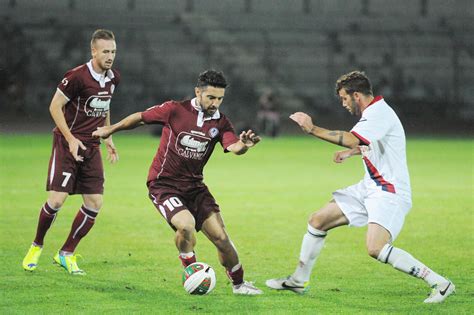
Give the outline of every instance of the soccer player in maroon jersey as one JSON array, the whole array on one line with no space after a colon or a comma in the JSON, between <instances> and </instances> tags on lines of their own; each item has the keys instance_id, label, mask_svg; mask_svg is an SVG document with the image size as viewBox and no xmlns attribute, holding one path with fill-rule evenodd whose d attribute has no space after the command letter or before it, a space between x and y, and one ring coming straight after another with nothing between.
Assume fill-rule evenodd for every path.
<instances>
[{"instance_id":1,"label":"soccer player in maroon jersey","mask_svg":"<svg viewBox=\"0 0 474 315\"><path fill-rule=\"evenodd\" d=\"M147 182L149 197L157 209L175 231L175 241L183 267L196 262L194 248L196 241L195 232L201 229L208 239L216 246L219 258L233 284L233 292L237 294L256 295L263 292L243 279L244 272L236 250L226 231L219 207L203 181L203 169L214 149L215 145L219 142L226 152L232 152L238 155L243 154L261 140L250 130L242 132L238 138L229 119L218 110L223 100L227 83L222 73L212 70L208 70L200 74L195 89L195 98L181 102L169 101L152 107L143 112L137 112L111 126L99 127L92 136L106 138L117 131L135 128L143 124L160 124L164 126L158 151L149 170Z\"/></svg>"},{"instance_id":2,"label":"soccer player in maroon jersey","mask_svg":"<svg viewBox=\"0 0 474 315\"><path fill-rule=\"evenodd\" d=\"M74 253L77 245L93 226L97 215L103 203L103 188L104 178L99 139L92 137L91 133L99 127L110 124L110 112L109 108L112 96L116 87L120 81L120 74L115 70L111 70L116 54L116 44L114 35L110 30L99 29L93 33L91 41L91 49L92 59L87 63L68 71L58 86L49 108L52 117L56 125L53 131L53 147L49 167L47 183L48 199L41 209L35 239L23 261L23 268L28 271L32 271L36 269L42 251L44 238L48 230L54 221L58 212L69 195L82 194L83 204L74 219L70 233L65 243L52 260L73 275L85 275L85 272L78 267ZM108 160L114 164L119 158L111 137L104 140L108 153Z\"/></svg>"}]
</instances>

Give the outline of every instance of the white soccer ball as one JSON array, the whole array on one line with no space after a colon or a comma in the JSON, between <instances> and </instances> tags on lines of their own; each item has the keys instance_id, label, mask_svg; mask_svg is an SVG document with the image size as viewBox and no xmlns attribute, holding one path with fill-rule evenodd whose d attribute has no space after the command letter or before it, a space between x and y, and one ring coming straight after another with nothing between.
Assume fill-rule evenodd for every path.
<instances>
[{"instance_id":1,"label":"white soccer ball","mask_svg":"<svg viewBox=\"0 0 474 315\"><path fill-rule=\"evenodd\" d=\"M183 282L183 286L187 293L195 295L202 295L209 294L214 288L216 283L216 279L215 272L212 267L205 263L200 262L196 262L188 266L184 269L182 278Z\"/></svg>"}]
</instances>

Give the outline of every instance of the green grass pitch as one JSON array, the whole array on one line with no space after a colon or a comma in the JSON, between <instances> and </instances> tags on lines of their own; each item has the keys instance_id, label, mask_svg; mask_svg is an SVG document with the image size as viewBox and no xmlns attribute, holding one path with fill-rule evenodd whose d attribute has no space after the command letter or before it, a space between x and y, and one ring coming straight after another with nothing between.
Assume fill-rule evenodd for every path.
<instances>
[{"instance_id":1,"label":"green grass pitch","mask_svg":"<svg viewBox=\"0 0 474 315\"><path fill-rule=\"evenodd\" d=\"M457 293L442 305L424 305L422 301L430 291L424 282L401 273L370 258L365 251L365 228L340 228L330 232L311 279L311 290L303 297L290 292L276 292L264 287L266 278L289 275L295 267L308 216L330 199L333 190L355 183L364 175L361 160L355 157L340 166L332 162L332 155L338 147L307 137L285 137L274 140L266 139L244 156L225 154L217 147L205 170L205 180L221 207L228 231L239 252L247 278L264 290L264 295L255 297L234 296L212 245L200 232L196 249L198 260L208 263L216 270L217 286L209 296L191 296L186 294L181 285L181 268L173 241L173 233L149 201L145 184L148 169L160 139L129 132L113 136L120 155L120 162L116 165L106 165L106 187L104 204L95 226L76 250L84 257L78 264L88 273L86 277L72 277L52 264L52 255L63 244L81 202L80 196L72 196L67 201L46 238L44 251L38 269L33 273L22 271L21 262L34 236L39 210L46 198L45 185L48 161L51 149L51 135L0 136L0 314L103 313L247 313L298 314L321 313L401 313L458 314L474 312L473 141L468 139L410 139L408 143L408 157L412 183L414 205L395 245L405 249L439 273L447 276L456 283Z\"/></svg>"}]
</instances>

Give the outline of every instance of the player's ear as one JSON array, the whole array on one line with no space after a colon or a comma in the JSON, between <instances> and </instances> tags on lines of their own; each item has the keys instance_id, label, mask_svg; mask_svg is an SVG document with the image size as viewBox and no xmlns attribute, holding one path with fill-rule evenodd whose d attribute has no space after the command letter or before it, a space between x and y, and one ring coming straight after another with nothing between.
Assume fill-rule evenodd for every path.
<instances>
[{"instance_id":1,"label":"player's ear","mask_svg":"<svg viewBox=\"0 0 474 315\"><path fill-rule=\"evenodd\" d=\"M201 93L201 89L199 87L195 87L195 94L197 98Z\"/></svg>"}]
</instances>

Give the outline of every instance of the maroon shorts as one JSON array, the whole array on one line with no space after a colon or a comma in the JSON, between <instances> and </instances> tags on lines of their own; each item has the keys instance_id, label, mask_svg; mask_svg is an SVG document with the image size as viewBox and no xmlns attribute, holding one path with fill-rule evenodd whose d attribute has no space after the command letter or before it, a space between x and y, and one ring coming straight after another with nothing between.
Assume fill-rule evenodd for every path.
<instances>
[{"instance_id":1,"label":"maroon shorts","mask_svg":"<svg viewBox=\"0 0 474 315\"><path fill-rule=\"evenodd\" d=\"M177 213L184 210L189 210L195 219L196 225L195 227L197 231L201 230L203 222L214 212L220 212L219 206L205 184L201 182L187 183L173 181L164 179L152 181L147 184L149 191L149 196L154 205L166 220L171 227L176 230L176 229L171 223L172 217Z\"/></svg>"},{"instance_id":2,"label":"maroon shorts","mask_svg":"<svg viewBox=\"0 0 474 315\"><path fill-rule=\"evenodd\" d=\"M103 194L104 186L104 174L100 148L97 144L84 143L86 150L79 149L79 155L84 157L84 162L76 162L69 150L69 145L62 135L54 134L53 141L53 146L49 166L46 191L51 191L66 192L70 194Z\"/></svg>"}]
</instances>

